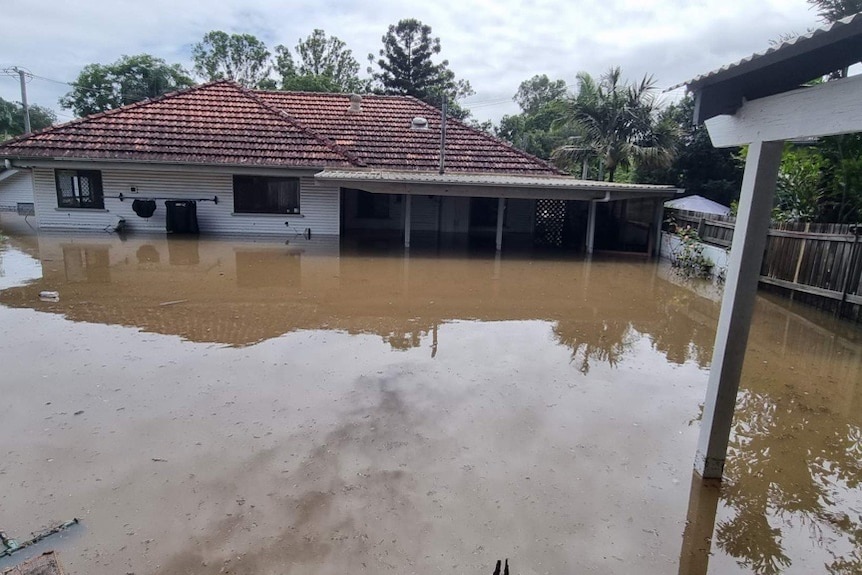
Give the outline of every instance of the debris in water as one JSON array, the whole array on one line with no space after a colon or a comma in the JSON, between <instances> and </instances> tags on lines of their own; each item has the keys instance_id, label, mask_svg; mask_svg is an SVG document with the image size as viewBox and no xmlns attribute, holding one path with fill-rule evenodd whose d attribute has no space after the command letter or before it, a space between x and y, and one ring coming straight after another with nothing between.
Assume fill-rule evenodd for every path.
<instances>
[{"instance_id":1,"label":"debris in water","mask_svg":"<svg viewBox=\"0 0 862 575\"><path fill-rule=\"evenodd\" d=\"M73 415L77 416L83 414L84 412L84 410L75 411Z\"/></svg>"},{"instance_id":2,"label":"debris in water","mask_svg":"<svg viewBox=\"0 0 862 575\"><path fill-rule=\"evenodd\" d=\"M55 291L41 291L39 294L39 299L43 301L54 302L59 302L60 297L59 292Z\"/></svg>"},{"instance_id":3,"label":"debris in water","mask_svg":"<svg viewBox=\"0 0 862 575\"><path fill-rule=\"evenodd\" d=\"M162 458L152 458L152 461L155 462L167 462L167 460Z\"/></svg>"},{"instance_id":4,"label":"debris in water","mask_svg":"<svg viewBox=\"0 0 862 575\"><path fill-rule=\"evenodd\" d=\"M178 300L162 302L158 305L162 306L166 306L184 303L190 300L186 299L182 299L184 300Z\"/></svg>"},{"instance_id":5,"label":"debris in water","mask_svg":"<svg viewBox=\"0 0 862 575\"><path fill-rule=\"evenodd\" d=\"M38 556L30 559L8 570L2 571L3 575L64 575L64 572L54 551L48 551Z\"/></svg>"}]
</instances>

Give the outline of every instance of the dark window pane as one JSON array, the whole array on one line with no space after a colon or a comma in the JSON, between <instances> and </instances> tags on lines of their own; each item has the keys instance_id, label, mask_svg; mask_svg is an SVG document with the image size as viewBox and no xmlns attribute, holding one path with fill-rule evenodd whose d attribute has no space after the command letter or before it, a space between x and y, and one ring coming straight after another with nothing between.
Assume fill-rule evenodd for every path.
<instances>
[{"instance_id":1,"label":"dark window pane","mask_svg":"<svg viewBox=\"0 0 862 575\"><path fill-rule=\"evenodd\" d=\"M234 212L239 213L261 213L294 214L300 213L299 194L299 178L281 178L257 176L234 176L233 180L234 198Z\"/></svg>"}]
</instances>

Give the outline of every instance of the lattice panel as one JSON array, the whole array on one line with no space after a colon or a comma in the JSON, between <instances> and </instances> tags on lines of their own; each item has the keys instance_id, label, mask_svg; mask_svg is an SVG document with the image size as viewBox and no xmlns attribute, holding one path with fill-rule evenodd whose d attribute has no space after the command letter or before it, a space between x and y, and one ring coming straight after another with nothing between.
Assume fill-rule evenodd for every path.
<instances>
[{"instance_id":1,"label":"lattice panel","mask_svg":"<svg viewBox=\"0 0 862 575\"><path fill-rule=\"evenodd\" d=\"M566 218L566 202L562 200L539 199L536 203L536 220L534 242L540 245L562 246L563 242L563 234Z\"/></svg>"}]
</instances>

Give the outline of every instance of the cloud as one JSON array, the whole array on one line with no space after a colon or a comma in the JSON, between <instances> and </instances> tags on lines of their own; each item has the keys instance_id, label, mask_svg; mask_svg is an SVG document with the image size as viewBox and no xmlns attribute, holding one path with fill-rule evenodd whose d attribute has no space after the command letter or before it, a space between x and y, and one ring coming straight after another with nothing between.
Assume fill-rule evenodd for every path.
<instances>
[{"instance_id":1,"label":"cloud","mask_svg":"<svg viewBox=\"0 0 862 575\"><path fill-rule=\"evenodd\" d=\"M573 83L576 72L583 70L596 75L617 64L630 79L652 73L664 88L769 47L769 41L789 32L803 33L818 22L804 0L689 0L587 0L565 3L554 0L474 0L408 5L402 0L380 0L376 2L250 0L150 0L146 1L70 0L60 2L4 1L4 33L0 40L0 68L18 64L43 78L71 82L83 66L92 62L109 63L124 54L150 53L191 68L191 45L212 29L255 34L272 48L278 44L292 45L318 27L345 40L364 70L368 53L377 53L387 27L401 18L415 17L432 26L434 34L441 38L444 56L458 77L468 79L477 93L467 101L476 104L475 117L494 120L517 109L510 99L521 81L541 72ZM71 112L59 109L57 101L70 87L36 77L28 85L29 101L56 109L68 119ZM0 76L0 98L20 100L16 78Z\"/></svg>"}]
</instances>

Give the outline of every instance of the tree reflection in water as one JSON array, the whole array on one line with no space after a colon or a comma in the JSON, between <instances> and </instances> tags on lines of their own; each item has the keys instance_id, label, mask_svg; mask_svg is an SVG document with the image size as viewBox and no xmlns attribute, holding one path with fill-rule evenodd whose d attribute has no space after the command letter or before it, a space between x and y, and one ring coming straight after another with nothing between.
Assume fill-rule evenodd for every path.
<instances>
[{"instance_id":1,"label":"tree reflection in water","mask_svg":"<svg viewBox=\"0 0 862 575\"><path fill-rule=\"evenodd\" d=\"M794 559L785 548L784 537L800 526L807 528L813 545L825 551L832 560L823 565L825 572L835 575L862 574L862 511L846 500L859 487L862 470L862 429L843 420L824 407L812 408L805 397L788 387L786 394L777 398L743 389L738 397L736 418L725 468L725 479L721 485L693 477L687 522L680 562L680 575L706 575L710 554L710 536L718 548L758 575L776 575L791 567ZM715 523L716 507L722 503L724 518Z\"/></svg>"}]
</instances>

